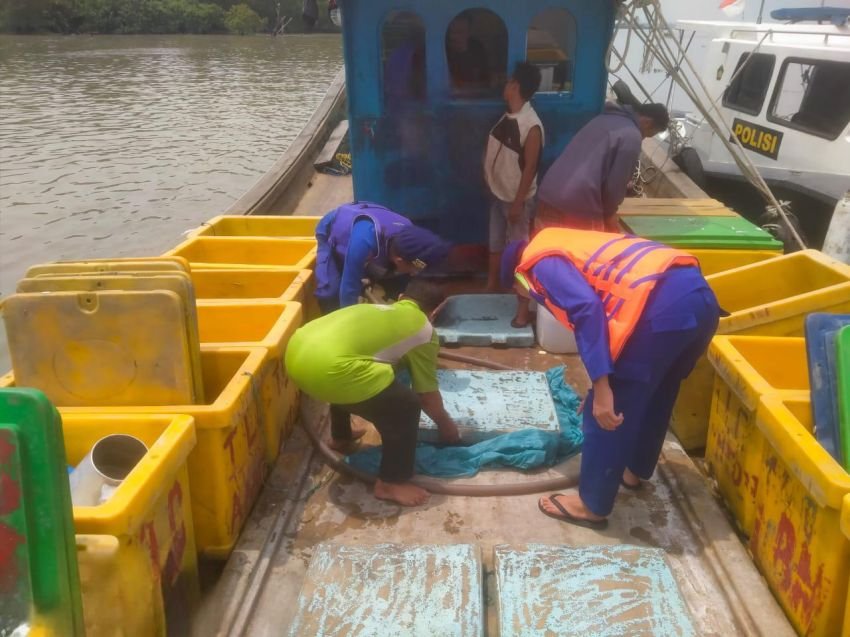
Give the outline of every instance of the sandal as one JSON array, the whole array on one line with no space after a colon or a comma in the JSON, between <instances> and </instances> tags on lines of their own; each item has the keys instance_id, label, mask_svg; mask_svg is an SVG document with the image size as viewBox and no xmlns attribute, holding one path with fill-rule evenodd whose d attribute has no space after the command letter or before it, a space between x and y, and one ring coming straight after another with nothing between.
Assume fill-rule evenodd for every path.
<instances>
[{"instance_id":1,"label":"sandal","mask_svg":"<svg viewBox=\"0 0 850 637\"><path fill-rule=\"evenodd\" d=\"M565 522L579 526L595 530L602 530L608 527L608 519L598 520L592 520L575 517L564 508L556 498L564 494L557 493L550 496L545 496L538 500L538 507L540 511L549 517ZM543 506L544 499L550 502L559 510L560 515L547 511Z\"/></svg>"}]
</instances>

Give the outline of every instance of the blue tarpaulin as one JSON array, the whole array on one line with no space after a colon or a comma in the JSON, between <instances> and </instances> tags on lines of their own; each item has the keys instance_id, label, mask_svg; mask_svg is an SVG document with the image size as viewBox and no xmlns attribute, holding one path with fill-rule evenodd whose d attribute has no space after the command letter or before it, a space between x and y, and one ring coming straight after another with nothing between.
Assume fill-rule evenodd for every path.
<instances>
[{"instance_id":1,"label":"blue tarpaulin","mask_svg":"<svg viewBox=\"0 0 850 637\"><path fill-rule=\"evenodd\" d=\"M547 370L546 375L560 425L560 434L549 433L534 429L515 431L466 447L440 447L422 442L417 446L415 472L419 474L440 477L470 477L478 473L482 468L511 467L523 470L552 466L580 452L583 439L581 428L581 416L576 412L581 401L573 389L564 380L564 365ZM353 467L372 474L377 474L380 462L381 447L372 447L349 456L346 460Z\"/></svg>"}]
</instances>

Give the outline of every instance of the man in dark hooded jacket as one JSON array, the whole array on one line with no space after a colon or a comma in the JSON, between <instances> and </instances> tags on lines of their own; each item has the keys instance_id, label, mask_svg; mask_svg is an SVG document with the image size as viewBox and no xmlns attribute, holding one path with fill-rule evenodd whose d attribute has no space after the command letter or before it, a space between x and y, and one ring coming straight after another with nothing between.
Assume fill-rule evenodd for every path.
<instances>
[{"instance_id":1,"label":"man in dark hooded jacket","mask_svg":"<svg viewBox=\"0 0 850 637\"><path fill-rule=\"evenodd\" d=\"M649 104L632 107L608 103L602 113L594 118L577 133L546 173L538 189L538 203L536 225L538 229L553 226L602 231L620 232L615 214L625 196L628 183L632 177L639 157L642 139L653 136L666 129L669 122L669 114L662 104Z\"/></svg>"}]
</instances>

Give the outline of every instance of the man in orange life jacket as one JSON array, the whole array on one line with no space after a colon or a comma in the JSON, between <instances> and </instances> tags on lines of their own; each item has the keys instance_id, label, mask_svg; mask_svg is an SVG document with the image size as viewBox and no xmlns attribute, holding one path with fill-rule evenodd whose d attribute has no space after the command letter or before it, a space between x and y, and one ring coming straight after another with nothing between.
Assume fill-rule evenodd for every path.
<instances>
[{"instance_id":1,"label":"man in orange life jacket","mask_svg":"<svg viewBox=\"0 0 850 637\"><path fill-rule=\"evenodd\" d=\"M593 384L583 410L584 441L579 491L543 497L538 504L542 512L551 517L590 528L605 528L620 486L634 490L654 473L681 381L690 373L716 330L720 312L715 296L700 273L698 261L688 253L633 236L562 228L552 228L541 231L529 244L513 243L506 248L502 263L502 283L546 306L560 322L575 331L579 353Z\"/></svg>"}]
</instances>

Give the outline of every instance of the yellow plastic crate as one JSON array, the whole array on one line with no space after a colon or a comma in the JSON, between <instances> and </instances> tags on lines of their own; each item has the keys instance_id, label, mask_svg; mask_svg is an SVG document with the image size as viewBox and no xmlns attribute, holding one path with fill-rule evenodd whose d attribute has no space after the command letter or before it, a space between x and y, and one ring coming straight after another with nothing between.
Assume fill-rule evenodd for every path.
<instances>
[{"instance_id":1,"label":"yellow plastic crate","mask_svg":"<svg viewBox=\"0 0 850 637\"><path fill-rule=\"evenodd\" d=\"M764 469L761 460L764 437L756 426L756 413L762 396L775 394L792 398L809 398L809 385L805 338L789 338L738 336L716 336L709 349L708 359L716 371L712 397L705 457L708 471L716 479L720 492L745 534L752 534L756 513L755 501Z\"/></svg>"},{"instance_id":2,"label":"yellow plastic crate","mask_svg":"<svg viewBox=\"0 0 850 637\"><path fill-rule=\"evenodd\" d=\"M269 302L257 303L246 302L227 304L203 305L198 307L199 326L202 343L209 346L265 347L268 351L262 376L265 380L259 390L262 408L266 415L264 419L268 461L272 465L278 456L281 440L290 434L298 415L300 392L285 372L283 364L285 349L292 335L303 323L302 305L295 302Z\"/></svg>"},{"instance_id":3,"label":"yellow plastic crate","mask_svg":"<svg viewBox=\"0 0 850 637\"><path fill-rule=\"evenodd\" d=\"M150 449L106 503L92 507L73 507L75 531L83 535L112 537L106 544L114 546L99 562L100 570L112 572L113 584L107 587L101 577L92 577L90 564L81 559L81 587L87 635L114 634L115 626L122 626L125 635L146 635L187 634L192 612L199 598L197 556L192 519L187 460L196 442L193 417L182 415L99 414L63 413L63 429L67 462L77 466L99 438L116 433L130 434L143 441Z\"/></svg>"},{"instance_id":4,"label":"yellow plastic crate","mask_svg":"<svg viewBox=\"0 0 850 637\"><path fill-rule=\"evenodd\" d=\"M149 559L141 548L131 551L123 550L117 537L106 535L90 535L76 534L77 557L84 608L86 637L111 637L117 634L129 637L163 634L150 611L154 603L154 592L143 585L154 581L154 573Z\"/></svg>"},{"instance_id":5,"label":"yellow plastic crate","mask_svg":"<svg viewBox=\"0 0 850 637\"><path fill-rule=\"evenodd\" d=\"M832 637L838 634L844 618L850 572L850 542L840 528L841 507L850 489L850 476L817 442L812 433L811 405L808 399L774 396L763 396L757 412L757 426L766 440L760 459L762 468L756 501L757 513L749 544L750 551L772 590L799 634L814 637Z\"/></svg>"},{"instance_id":6,"label":"yellow plastic crate","mask_svg":"<svg viewBox=\"0 0 850 637\"><path fill-rule=\"evenodd\" d=\"M842 532L848 542L850 542L850 494L844 496L840 522ZM848 584L848 590L844 621L844 626L842 635L845 637L850 637L850 584ZM850 570L850 564L847 569Z\"/></svg>"},{"instance_id":7,"label":"yellow plastic crate","mask_svg":"<svg viewBox=\"0 0 850 637\"><path fill-rule=\"evenodd\" d=\"M812 312L850 312L850 267L815 250L805 250L709 276L707 280L717 296L720 306L731 315L721 318L717 333L774 336L803 336L805 316ZM704 356L691 374L682 384L672 419L672 429L687 450L705 447L713 381L713 368Z\"/></svg>"},{"instance_id":8,"label":"yellow plastic crate","mask_svg":"<svg viewBox=\"0 0 850 637\"><path fill-rule=\"evenodd\" d=\"M314 295L315 281L312 270L280 269L251 269L247 270L235 269L200 269L192 272L191 276L199 304L222 303L231 303L235 301L256 300L294 301L301 303L308 318L315 318L320 312Z\"/></svg>"},{"instance_id":9,"label":"yellow plastic crate","mask_svg":"<svg viewBox=\"0 0 850 637\"><path fill-rule=\"evenodd\" d=\"M191 233L192 236L291 237L314 237L316 227L322 216L314 216L272 215L263 216L259 215L221 215L213 218Z\"/></svg>"},{"instance_id":10,"label":"yellow plastic crate","mask_svg":"<svg viewBox=\"0 0 850 637\"><path fill-rule=\"evenodd\" d=\"M687 251L699 260L702 273L706 276L774 258L782 255L781 251L764 250L706 249L688 249Z\"/></svg>"},{"instance_id":11,"label":"yellow plastic crate","mask_svg":"<svg viewBox=\"0 0 850 637\"><path fill-rule=\"evenodd\" d=\"M199 236L187 240L166 254L166 256L179 256L189 260L192 269L220 268L232 268L247 269L258 268L265 269L281 267L300 269L311 269L315 266L316 250L316 241L312 239L276 238L211 237Z\"/></svg>"},{"instance_id":12,"label":"yellow plastic crate","mask_svg":"<svg viewBox=\"0 0 850 637\"><path fill-rule=\"evenodd\" d=\"M189 458L189 475L192 498L192 513L198 551L211 558L227 558L267 474L264 410L260 409L260 389L267 381L263 374L268 373L264 362L268 352L262 348L209 348L201 346L201 360L207 403L202 405L60 408L62 415L83 413L106 414L158 414L181 413L191 415L195 420L197 443ZM0 387L14 386L14 375L8 374L0 380Z\"/></svg>"}]
</instances>

